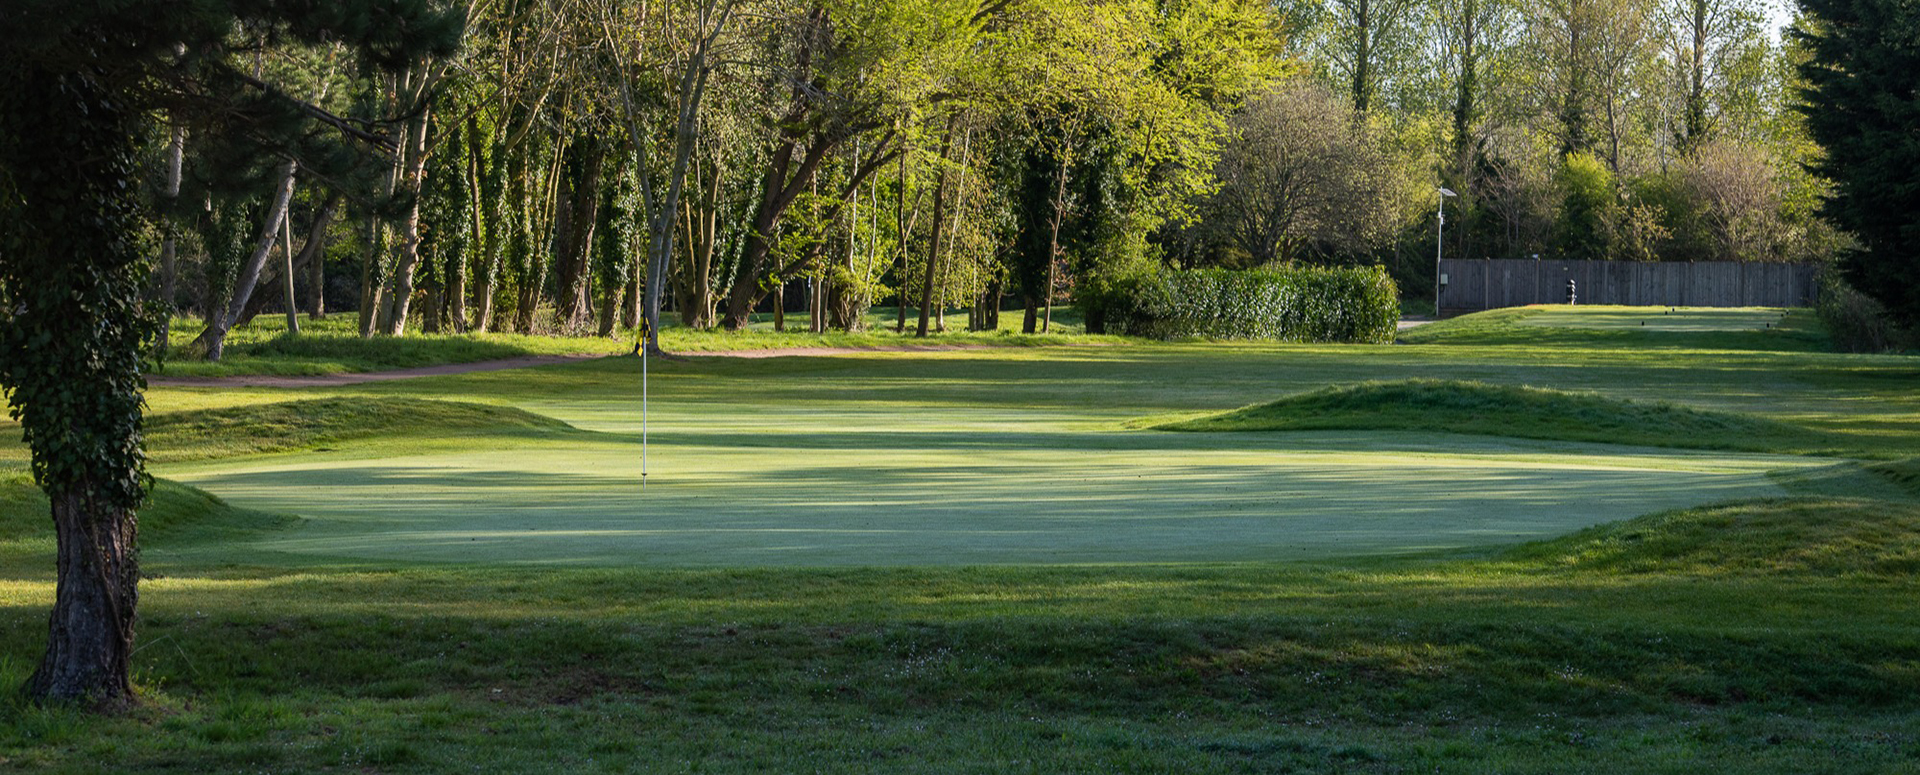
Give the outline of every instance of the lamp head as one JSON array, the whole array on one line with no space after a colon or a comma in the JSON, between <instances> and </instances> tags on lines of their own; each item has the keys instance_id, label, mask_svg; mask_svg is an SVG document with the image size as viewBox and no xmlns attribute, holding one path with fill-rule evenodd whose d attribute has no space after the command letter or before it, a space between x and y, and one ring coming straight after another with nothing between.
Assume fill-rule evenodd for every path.
<instances>
[{"instance_id":1,"label":"lamp head","mask_svg":"<svg viewBox=\"0 0 1920 775\"><path fill-rule=\"evenodd\" d=\"M1445 187L1441 187L1436 190L1444 197L1454 197L1458 195L1455 192Z\"/></svg>"}]
</instances>

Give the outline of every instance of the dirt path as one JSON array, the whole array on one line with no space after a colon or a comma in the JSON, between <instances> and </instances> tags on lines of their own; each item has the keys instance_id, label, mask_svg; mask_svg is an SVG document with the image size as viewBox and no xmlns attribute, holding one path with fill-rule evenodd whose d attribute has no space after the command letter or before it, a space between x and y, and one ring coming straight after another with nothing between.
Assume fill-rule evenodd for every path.
<instances>
[{"instance_id":1,"label":"dirt path","mask_svg":"<svg viewBox=\"0 0 1920 775\"><path fill-rule=\"evenodd\" d=\"M772 348L768 349L704 351L675 353L675 357L727 357L752 359L797 356L817 356L851 354L874 352L939 352L963 350L990 349L996 346L983 344L931 344L860 348L808 347Z\"/></svg>"}]
</instances>

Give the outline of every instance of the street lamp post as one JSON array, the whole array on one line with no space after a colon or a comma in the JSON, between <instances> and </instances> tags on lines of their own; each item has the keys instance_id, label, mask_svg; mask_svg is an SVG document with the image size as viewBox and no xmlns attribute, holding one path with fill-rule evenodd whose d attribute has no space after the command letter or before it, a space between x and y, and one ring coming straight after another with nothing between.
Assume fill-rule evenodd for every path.
<instances>
[{"instance_id":1,"label":"street lamp post","mask_svg":"<svg viewBox=\"0 0 1920 775\"><path fill-rule=\"evenodd\" d=\"M1441 261L1443 249L1444 221L1444 204L1446 199L1458 195L1446 187L1439 187L1438 192L1441 196L1437 215L1436 234L1436 263L1435 286L1435 318L1440 316L1440 305L1443 276L1441 272Z\"/></svg>"}]
</instances>

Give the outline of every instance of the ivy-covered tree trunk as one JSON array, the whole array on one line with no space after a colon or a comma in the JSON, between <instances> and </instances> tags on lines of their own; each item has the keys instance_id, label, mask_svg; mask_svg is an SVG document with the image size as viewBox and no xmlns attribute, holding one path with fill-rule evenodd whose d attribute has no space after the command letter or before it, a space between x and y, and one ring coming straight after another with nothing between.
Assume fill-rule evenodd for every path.
<instances>
[{"instance_id":1,"label":"ivy-covered tree trunk","mask_svg":"<svg viewBox=\"0 0 1920 775\"><path fill-rule=\"evenodd\" d=\"M50 497L57 538L57 582L47 650L24 690L36 699L80 702L103 708L121 707L132 700L129 672L137 600L136 507L144 497L146 482L140 449L142 356L157 326L140 304L148 259L139 243L135 143L140 117L125 96L87 76L0 62L0 301L9 314L0 317L0 380L32 453L34 478Z\"/></svg>"},{"instance_id":2,"label":"ivy-covered tree trunk","mask_svg":"<svg viewBox=\"0 0 1920 775\"><path fill-rule=\"evenodd\" d=\"M291 161L286 163L260 233L223 308L210 315L209 324L190 346L194 349L205 353L207 360L219 361L222 356L225 338L230 330L239 323L253 295L270 252L281 231L281 220L286 217L295 184L297 164Z\"/></svg>"}]
</instances>

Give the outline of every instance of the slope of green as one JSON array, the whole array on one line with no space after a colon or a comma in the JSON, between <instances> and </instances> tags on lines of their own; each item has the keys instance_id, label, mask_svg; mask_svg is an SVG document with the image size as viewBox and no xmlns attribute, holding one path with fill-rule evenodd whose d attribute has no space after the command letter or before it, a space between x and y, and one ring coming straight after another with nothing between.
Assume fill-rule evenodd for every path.
<instances>
[{"instance_id":1,"label":"slope of green","mask_svg":"<svg viewBox=\"0 0 1920 775\"><path fill-rule=\"evenodd\" d=\"M155 413L147 417L145 438L149 455L158 463L314 448L355 439L496 432L572 430L566 423L516 408L466 402L397 397L341 397L308 399L197 410Z\"/></svg>"},{"instance_id":2,"label":"slope of green","mask_svg":"<svg viewBox=\"0 0 1920 775\"><path fill-rule=\"evenodd\" d=\"M1507 553L1510 558L1540 565L1547 570L1570 569L1608 573L1678 573L1699 575L1860 576L1909 581L1920 568L1920 504L1862 499L1798 498L1721 505L1665 512L1592 528L1558 539L1524 546Z\"/></svg>"},{"instance_id":3,"label":"slope of green","mask_svg":"<svg viewBox=\"0 0 1920 775\"><path fill-rule=\"evenodd\" d=\"M177 546L241 542L296 523L296 518L234 507L208 492L170 480L156 480L147 501L138 512L139 541L146 550L166 550ZM35 578L51 568L53 541L49 503L43 492L24 474L0 471L0 578Z\"/></svg>"},{"instance_id":4,"label":"slope of green","mask_svg":"<svg viewBox=\"0 0 1920 775\"><path fill-rule=\"evenodd\" d=\"M1215 415L1155 426L1164 431L1207 431L1404 430L1713 450L1790 451L1805 454L1831 453L1841 441L1809 429L1759 417L1659 403L1624 400L1595 394L1454 380L1414 379L1335 386Z\"/></svg>"},{"instance_id":5,"label":"slope of green","mask_svg":"<svg viewBox=\"0 0 1920 775\"><path fill-rule=\"evenodd\" d=\"M1810 309L1737 308L1733 309L1544 305L1490 310L1434 322L1402 333L1398 340L1406 344L1503 345L1539 348L1663 349L1819 352L1831 350L1831 344Z\"/></svg>"},{"instance_id":6,"label":"slope of green","mask_svg":"<svg viewBox=\"0 0 1920 775\"><path fill-rule=\"evenodd\" d=\"M1911 496L1920 497L1920 458L1907 458L1907 459L1868 464L1864 469L1899 487Z\"/></svg>"}]
</instances>

